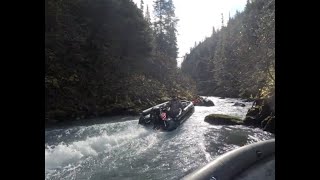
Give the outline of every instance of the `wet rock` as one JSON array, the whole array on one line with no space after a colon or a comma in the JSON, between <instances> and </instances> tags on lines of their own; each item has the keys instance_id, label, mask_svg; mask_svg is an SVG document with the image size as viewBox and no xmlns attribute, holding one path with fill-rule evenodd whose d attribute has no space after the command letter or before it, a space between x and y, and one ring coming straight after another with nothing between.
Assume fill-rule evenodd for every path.
<instances>
[{"instance_id":1,"label":"wet rock","mask_svg":"<svg viewBox=\"0 0 320 180\"><path fill-rule=\"evenodd\" d=\"M205 99L203 102L203 106L214 106L214 105L213 101L209 100L210 99Z\"/></svg>"},{"instance_id":2,"label":"wet rock","mask_svg":"<svg viewBox=\"0 0 320 180\"><path fill-rule=\"evenodd\" d=\"M263 119L261 126L262 124L263 130L273 133L275 133L275 116L271 116L267 117L264 121Z\"/></svg>"},{"instance_id":3,"label":"wet rock","mask_svg":"<svg viewBox=\"0 0 320 180\"><path fill-rule=\"evenodd\" d=\"M259 107L253 107L249 109L246 115L247 116L255 117L258 116L260 109Z\"/></svg>"},{"instance_id":4,"label":"wet rock","mask_svg":"<svg viewBox=\"0 0 320 180\"><path fill-rule=\"evenodd\" d=\"M245 124L243 125L252 126L259 127L261 122L260 120L255 118L256 117L250 116L246 116L243 122Z\"/></svg>"},{"instance_id":5,"label":"wet rock","mask_svg":"<svg viewBox=\"0 0 320 180\"><path fill-rule=\"evenodd\" d=\"M220 125L239 125L243 123L242 120L236 117L226 115L218 114L212 114L207 116L206 116L204 120L206 122L211 123L209 124Z\"/></svg>"},{"instance_id":6,"label":"wet rock","mask_svg":"<svg viewBox=\"0 0 320 180\"><path fill-rule=\"evenodd\" d=\"M245 124L243 125L258 127L269 132L273 133L275 132L274 125L275 119L274 112L271 108L269 104L266 100L262 99L257 99L259 100L255 100L252 107L249 109L243 122Z\"/></svg>"},{"instance_id":7,"label":"wet rock","mask_svg":"<svg viewBox=\"0 0 320 180\"><path fill-rule=\"evenodd\" d=\"M249 99L243 99L243 102L253 102L255 100L251 98L247 98Z\"/></svg>"},{"instance_id":8,"label":"wet rock","mask_svg":"<svg viewBox=\"0 0 320 180\"><path fill-rule=\"evenodd\" d=\"M215 106L213 102L212 100L211 102L211 100L200 97L197 98L197 99L193 101L194 105L197 106Z\"/></svg>"},{"instance_id":9,"label":"wet rock","mask_svg":"<svg viewBox=\"0 0 320 180\"><path fill-rule=\"evenodd\" d=\"M238 106L245 107L245 104L237 102L232 106Z\"/></svg>"}]
</instances>

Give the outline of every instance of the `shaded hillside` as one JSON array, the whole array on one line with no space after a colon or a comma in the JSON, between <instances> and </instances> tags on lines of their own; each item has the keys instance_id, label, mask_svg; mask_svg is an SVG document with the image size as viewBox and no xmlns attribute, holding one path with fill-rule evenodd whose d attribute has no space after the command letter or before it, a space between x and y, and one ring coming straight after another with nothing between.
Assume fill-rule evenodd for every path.
<instances>
[{"instance_id":1,"label":"shaded hillside","mask_svg":"<svg viewBox=\"0 0 320 180\"><path fill-rule=\"evenodd\" d=\"M58 1L46 0L45 9L45 81L45 93L46 122L50 120L66 120L115 114L136 113L142 109L160 102L175 93L185 98L191 98L196 91L190 79L183 77L174 65L175 59L162 52L157 51L158 44L154 40L156 36L150 22L143 16L143 12L130 0L93 0L89 1L81 0ZM177 51L174 49L171 53Z\"/></svg>"},{"instance_id":2,"label":"shaded hillside","mask_svg":"<svg viewBox=\"0 0 320 180\"><path fill-rule=\"evenodd\" d=\"M247 4L244 11L236 14L234 18L230 18L226 26L222 26L218 31L213 30L212 36L207 38L196 46L191 49L190 53L186 55L182 65L182 71L192 77L196 82L199 93L203 95L210 95L226 97L242 97L247 98L251 97L260 98L269 97L274 94L275 74L274 72L275 64L275 7L274 0L256 0Z\"/></svg>"}]
</instances>

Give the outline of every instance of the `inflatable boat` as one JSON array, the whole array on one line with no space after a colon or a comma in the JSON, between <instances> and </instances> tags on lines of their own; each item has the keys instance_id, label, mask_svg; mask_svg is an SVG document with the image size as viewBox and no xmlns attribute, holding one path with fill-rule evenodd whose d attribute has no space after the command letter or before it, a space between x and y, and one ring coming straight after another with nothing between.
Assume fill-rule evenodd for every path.
<instances>
[{"instance_id":1,"label":"inflatable boat","mask_svg":"<svg viewBox=\"0 0 320 180\"><path fill-rule=\"evenodd\" d=\"M183 108L181 108L179 114L175 117L170 117L169 113L170 109L168 109L167 104L169 101L157 105L149 108L143 111L142 111L141 115L139 119L139 124L143 125L147 127L153 127L153 129L158 129L166 131L170 131L175 129L193 114L194 110L194 106L192 102L184 100L180 100L180 102Z\"/></svg>"},{"instance_id":2,"label":"inflatable boat","mask_svg":"<svg viewBox=\"0 0 320 180\"><path fill-rule=\"evenodd\" d=\"M258 142L241 147L228 152L218 157L218 158L204 166L183 177L182 180L234 180L245 180L249 179L270 180L275 180L275 163L275 139L271 139L264 141Z\"/></svg>"}]
</instances>

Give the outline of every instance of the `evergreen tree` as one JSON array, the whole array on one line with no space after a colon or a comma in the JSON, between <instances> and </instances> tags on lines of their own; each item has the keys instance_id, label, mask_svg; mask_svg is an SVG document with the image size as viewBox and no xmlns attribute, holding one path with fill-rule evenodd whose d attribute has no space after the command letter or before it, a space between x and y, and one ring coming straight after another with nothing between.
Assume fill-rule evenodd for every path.
<instances>
[{"instance_id":1,"label":"evergreen tree","mask_svg":"<svg viewBox=\"0 0 320 180\"><path fill-rule=\"evenodd\" d=\"M176 66L176 60L178 51L177 44L176 31L177 33L176 27L178 20L175 16L174 10L175 10L172 0L156 0L154 3L154 14L155 18L154 27L154 31L156 50L157 53L170 59L169 65L170 63L171 65L172 66Z\"/></svg>"},{"instance_id":2,"label":"evergreen tree","mask_svg":"<svg viewBox=\"0 0 320 180\"><path fill-rule=\"evenodd\" d=\"M144 4L143 0L141 0L140 4L140 8L143 14L144 10Z\"/></svg>"},{"instance_id":3,"label":"evergreen tree","mask_svg":"<svg viewBox=\"0 0 320 180\"><path fill-rule=\"evenodd\" d=\"M145 12L145 18L150 28L151 28L152 23L151 22L151 18L148 6L147 4L146 14Z\"/></svg>"}]
</instances>

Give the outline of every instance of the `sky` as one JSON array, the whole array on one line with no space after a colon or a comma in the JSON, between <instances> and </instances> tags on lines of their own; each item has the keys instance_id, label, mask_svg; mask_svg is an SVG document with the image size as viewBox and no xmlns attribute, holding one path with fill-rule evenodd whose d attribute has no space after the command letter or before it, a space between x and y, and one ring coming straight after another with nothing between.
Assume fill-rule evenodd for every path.
<instances>
[{"instance_id":1,"label":"sky","mask_svg":"<svg viewBox=\"0 0 320 180\"><path fill-rule=\"evenodd\" d=\"M175 16L179 19L177 27L178 34L177 35L177 43L179 48L177 62L179 68L180 66L184 55L190 51L190 48L194 46L195 42L198 43L206 38L211 36L213 27L217 30L221 28L221 13L223 13L225 26L229 17L229 12L231 17L235 16L236 11L243 12L247 0L173 0L175 8ZM144 13L148 4L151 17L153 17L153 0L144 0ZM138 5L136 6L140 7L140 0L132 0Z\"/></svg>"}]
</instances>

